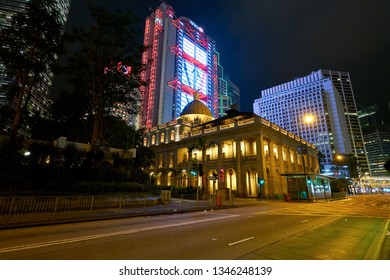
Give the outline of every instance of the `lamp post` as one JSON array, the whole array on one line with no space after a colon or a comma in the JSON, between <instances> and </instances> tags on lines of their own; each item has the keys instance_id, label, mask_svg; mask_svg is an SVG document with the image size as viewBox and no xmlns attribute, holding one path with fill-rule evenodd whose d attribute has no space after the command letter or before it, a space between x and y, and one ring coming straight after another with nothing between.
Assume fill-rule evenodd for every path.
<instances>
[{"instance_id":1,"label":"lamp post","mask_svg":"<svg viewBox=\"0 0 390 280\"><path fill-rule=\"evenodd\" d=\"M315 116L312 114L306 114L301 118L298 118L298 114L296 114L296 119L300 144L300 148L302 159L303 170L304 176L304 180L306 188L307 195L307 199L310 200L309 189L306 171L306 167L305 156L303 155L307 154L307 143L306 146L306 153L304 150L302 146L302 142L301 129L300 122L302 118L302 120L303 124L311 124L315 122Z\"/></svg>"},{"instance_id":2,"label":"lamp post","mask_svg":"<svg viewBox=\"0 0 390 280\"><path fill-rule=\"evenodd\" d=\"M232 202L232 179L233 171L232 169L228 169L230 170L228 171L230 176L230 182L229 195L230 205L234 204Z\"/></svg>"}]
</instances>

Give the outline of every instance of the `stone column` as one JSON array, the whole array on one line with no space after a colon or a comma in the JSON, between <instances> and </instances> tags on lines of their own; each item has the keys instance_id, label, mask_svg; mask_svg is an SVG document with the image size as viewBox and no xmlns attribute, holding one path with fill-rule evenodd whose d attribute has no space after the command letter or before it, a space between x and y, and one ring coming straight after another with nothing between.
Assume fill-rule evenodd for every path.
<instances>
[{"instance_id":1,"label":"stone column","mask_svg":"<svg viewBox=\"0 0 390 280\"><path fill-rule=\"evenodd\" d=\"M237 173L237 191L245 196L247 195L246 190L247 189L242 187L245 186L245 175L243 179L242 177L241 172L241 140L239 139L234 139L236 146L236 155Z\"/></svg>"},{"instance_id":2,"label":"stone column","mask_svg":"<svg viewBox=\"0 0 390 280\"><path fill-rule=\"evenodd\" d=\"M256 139L256 147L257 151L256 160L256 169L258 176L265 179L266 180L266 171L265 160L264 145L266 141L260 133ZM269 194L268 193L268 188L269 182L265 181L265 185L263 189L264 193L263 195Z\"/></svg>"}]
</instances>

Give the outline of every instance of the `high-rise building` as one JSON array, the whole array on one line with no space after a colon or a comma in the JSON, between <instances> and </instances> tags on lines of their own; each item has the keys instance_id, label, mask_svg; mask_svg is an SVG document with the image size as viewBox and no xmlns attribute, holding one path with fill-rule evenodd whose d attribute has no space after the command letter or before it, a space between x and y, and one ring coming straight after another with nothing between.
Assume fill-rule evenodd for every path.
<instances>
[{"instance_id":1,"label":"high-rise building","mask_svg":"<svg viewBox=\"0 0 390 280\"><path fill-rule=\"evenodd\" d=\"M361 129L357 117L357 111L352 89L349 73L343 72L324 70L319 70L306 76L262 91L261 98L255 100L253 106L255 113L314 144L323 155L322 163L323 167L321 171L323 174L334 175L334 169L337 164L337 160L335 156L342 154L347 155L351 154L357 157L360 167L365 171L369 172L369 168L365 151ZM305 114L313 114L316 120L311 124L305 124L303 120Z\"/></svg>"},{"instance_id":2,"label":"high-rise building","mask_svg":"<svg viewBox=\"0 0 390 280\"><path fill-rule=\"evenodd\" d=\"M371 176L379 177L382 176L389 176L390 174L384 167L385 163L390 159L390 124L386 124L379 118L378 113L378 106L374 105L363 109L358 112L359 119L362 129L367 156L370 169L371 173Z\"/></svg>"},{"instance_id":3,"label":"high-rise building","mask_svg":"<svg viewBox=\"0 0 390 280\"><path fill-rule=\"evenodd\" d=\"M228 88L227 93L228 91L228 95L231 99L233 104L236 106L237 110L240 110L240 90L236 84L235 84L231 81L229 76L226 77Z\"/></svg>"},{"instance_id":4,"label":"high-rise building","mask_svg":"<svg viewBox=\"0 0 390 280\"><path fill-rule=\"evenodd\" d=\"M339 93L342 99L344 109L344 113L347 121L347 126L350 138L353 153L357 158L359 164L363 172L371 173L368 163L367 155L365 149L363 136L357 113L357 108L354 95L350 74L346 72L327 70L320 70L324 76L330 79L335 87Z\"/></svg>"},{"instance_id":5,"label":"high-rise building","mask_svg":"<svg viewBox=\"0 0 390 280\"><path fill-rule=\"evenodd\" d=\"M42 74L42 78L43 82L33 87L29 104L26 107L30 114L37 112L41 114L45 113L51 103L49 99L49 94L53 79L53 73L50 71ZM0 30L5 28L11 24L12 16L18 13L26 11L26 4L29 0L15 0L11 1L0 1ZM56 0L56 4L55 9L60 12L59 22L65 27L70 7L71 0ZM13 77L7 75L5 67L0 60L0 88L3 88L0 92L0 106L5 102L5 94L4 87L12 82ZM13 46L7 46L11 48Z\"/></svg>"},{"instance_id":6,"label":"high-rise building","mask_svg":"<svg viewBox=\"0 0 390 280\"><path fill-rule=\"evenodd\" d=\"M176 18L173 8L163 2L146 20L145 24L144 43L148 48L144 53L142 59L144 64L151 63L142 74L142 79L149 84L141 88L143 103L140 119L140 127L148 128L174 120L179 116L185 106L194 99L193 95L195 91L200 92L200 99L212 112L213 117L217 117L219 112L218 89L218 56L216 52L216 42L206 34L202 28L186 17Z\"/></svg>"},{"instance_id":7,"label":"high-rise building","mask_svg":"<svg viewBox=\"0 0 390 280\"><path fill-rule=\"evenodd\" d=\"M360 124L362 128L370 126L374 126L378 124L377 114L378 110L378 106L377 105L373 105L366 108L362 109L358 111L358 116Z\"/></svg>"},{"instance_id":8,"label":"high-rise building","mask_svg":"<svg viewBox=\"0 0 390 280\"><path fill-rule=\"evenodd\" d=\"M219 53L217 53L218 63L218 74L217 72L218 78L218 87L219 105L218 112L219 116L223 116L225 112L231 108L232 102L231 98L228 95L228 87L226 79L224 77L224 70L221 64L220 63L219 57Z\"/></svg>"},{"instance_id":9,"label":"high-rise building","mask_svg":"<svg viewBox=\"0 0 390 280\"><path fill-rule=\"evenodd\" d=\"M11 20L13 15L19 12L23 12L25 9L25 5L28 0L15 0L11 1L0 1L0 30L10 26ZM6 71L5 67L0 60L0 106L5 102L5 98L6 94L2 87L7 85L11 82L12 78L7 75L5 69Z\"/></svg>"}]
</instances>

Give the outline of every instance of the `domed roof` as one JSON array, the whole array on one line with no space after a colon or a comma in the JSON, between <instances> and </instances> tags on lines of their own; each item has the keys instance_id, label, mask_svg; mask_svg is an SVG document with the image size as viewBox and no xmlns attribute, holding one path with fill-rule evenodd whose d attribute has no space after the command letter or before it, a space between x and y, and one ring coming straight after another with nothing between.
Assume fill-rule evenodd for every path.
<instances>
[{"instance_id":1,"label":"domed roof","mask_svg":"<svg viewBox=\"0 0 390 280\"><path fill-rule=\"evenodd\" d=\"M180 116L192 114L199 114L206 115L212 117L211 111L209 109L204 103L199 100L199 94L200 93L196 92L194 94L194 100L186 105L180 115Z\"/></svg>"}]
</instances>

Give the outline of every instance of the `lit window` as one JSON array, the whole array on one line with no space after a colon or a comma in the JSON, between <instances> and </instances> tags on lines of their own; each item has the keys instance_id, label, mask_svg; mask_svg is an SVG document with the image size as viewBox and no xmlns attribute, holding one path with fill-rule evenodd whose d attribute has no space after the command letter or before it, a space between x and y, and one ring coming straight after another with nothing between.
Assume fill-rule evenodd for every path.
<instances>
[{"instance_id":1,"label":"lit window","mask_svg":"<svg viewBox=\"0 0 390 280\"><path fill-rule=\"evenodd\" d=\"M278 159L278 150L276 145L274 145L273 150L273 152L275 159Z\"/></svg>"},{"instance_id":2,"label":"lit window","mask_svg":"<svg viewBox=\"0 0 390 280\"><path fill-rule=\"evenodd\" d=\"M164 143L165 141L165 134L163 131L160 136L160 143Z\"/></svg>"},{"instance_id":3,"label":"lit window","mask_svg":"<svg viewBox=\"0 0 390 280\"><path fill-rule=\"evenodd\" d=\"M267 142L264 146L264 150L265 156L269 156L269 146Z\"/></svg>"}]
</instances>

